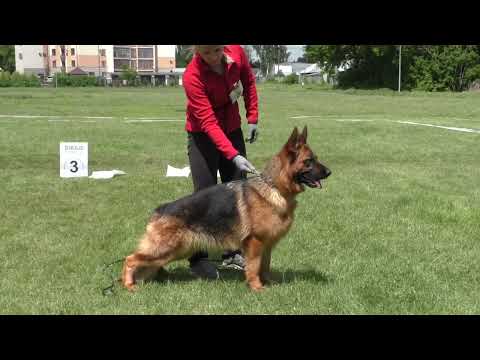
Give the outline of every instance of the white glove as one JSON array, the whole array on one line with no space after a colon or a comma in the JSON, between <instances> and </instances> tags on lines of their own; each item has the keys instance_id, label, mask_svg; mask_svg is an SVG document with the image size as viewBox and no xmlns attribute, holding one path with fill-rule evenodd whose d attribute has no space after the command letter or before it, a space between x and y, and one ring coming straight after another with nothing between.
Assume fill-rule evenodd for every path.
<instances>
[{"instance_id":1,"label":"white glove","mask_svg":"<svg viewBox=\"0 0 480 360\"><path fill-rule=\"evenodd\" d=\"M236 166L239 170L244 171L251 173L257 174L258 173L252 164L244 157L240 155L236 155L232 160Z\"/></svg>"}]
</instances>

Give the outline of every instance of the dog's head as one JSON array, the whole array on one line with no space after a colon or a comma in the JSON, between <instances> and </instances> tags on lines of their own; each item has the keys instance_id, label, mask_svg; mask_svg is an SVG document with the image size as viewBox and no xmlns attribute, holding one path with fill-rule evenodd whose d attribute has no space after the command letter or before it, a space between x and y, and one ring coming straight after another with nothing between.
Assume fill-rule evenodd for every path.
<instances>
[{"instance_id":1,"label":"dog's head","mask_svg":"<svg viewBox=\"0 0 480 360\"><path fill-rule=\"evenodd\" d=\"M286 168L287 174L294 184L294 188L292 190L295 192L300 192L305 190L304 184L312 188L322 188L321 180L325 179L332 174L331 172L326 166L319 162L317 157L307 143L307 129L306 125L300 135L296 126L282 150L282 152L288 164Z\"/></svg>"}]
</instances>

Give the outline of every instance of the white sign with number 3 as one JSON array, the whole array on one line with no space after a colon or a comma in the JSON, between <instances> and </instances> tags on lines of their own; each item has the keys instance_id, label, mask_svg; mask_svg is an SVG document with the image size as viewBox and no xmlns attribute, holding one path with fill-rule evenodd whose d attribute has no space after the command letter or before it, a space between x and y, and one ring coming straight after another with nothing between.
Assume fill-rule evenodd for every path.
<instances>
[{"instance_id":1,"label":"white sign with number 3","mask_svg":"<svg viewBox=\"0 0 480 360\"><path fill-rule=\"evenodd\" d=\"M60 177L64 177L68 178L73 177L88 177L88 143L84 142L60 142Z\"/></svg>"}]
</instances>

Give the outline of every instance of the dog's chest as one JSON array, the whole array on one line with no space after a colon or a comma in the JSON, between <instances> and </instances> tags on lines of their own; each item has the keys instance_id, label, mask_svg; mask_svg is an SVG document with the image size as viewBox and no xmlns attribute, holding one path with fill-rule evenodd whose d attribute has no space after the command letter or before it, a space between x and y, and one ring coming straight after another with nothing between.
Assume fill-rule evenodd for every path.
<instances>
[{"instance_id":1,"label":"dog's chest","mask_svg":"<svg viewBox=\"0 0 480 360\"><path fill-rule=\"evenodd\" d=\"M287 233L291 226L294 218L293 211L283 211L279 212L276 208L271 207L264 210L262 216L256 219L254 226L254 233L265 241L273 243L277 241Z\"/></svg>"}]
</instances>

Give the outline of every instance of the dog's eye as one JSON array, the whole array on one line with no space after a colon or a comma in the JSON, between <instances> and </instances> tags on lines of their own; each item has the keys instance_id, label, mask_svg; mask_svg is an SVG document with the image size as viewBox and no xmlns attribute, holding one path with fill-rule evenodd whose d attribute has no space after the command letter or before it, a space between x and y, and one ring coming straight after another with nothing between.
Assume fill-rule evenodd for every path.
<instances>
[{"instance_id":1,"label":"dog's eye","mask_svg":"<svg viewBox=\"0 0 480 360\"><path fill-rule=\"evenodd\" d=\"M309 158L311 159L308 159L304 160L304 162L305 166L309 167L312 166L313 162L313 159Z\"/></svg>"}]
</instances>

